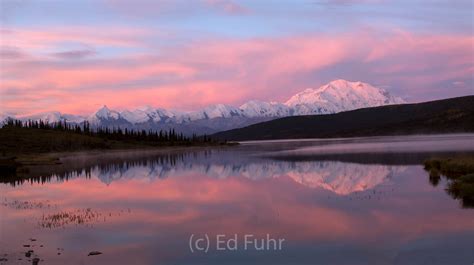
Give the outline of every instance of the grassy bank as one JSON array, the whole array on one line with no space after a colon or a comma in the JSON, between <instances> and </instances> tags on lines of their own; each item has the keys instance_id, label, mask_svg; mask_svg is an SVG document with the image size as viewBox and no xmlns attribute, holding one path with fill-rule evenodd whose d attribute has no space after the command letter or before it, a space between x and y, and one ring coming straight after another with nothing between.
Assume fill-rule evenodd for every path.
<instances>
[{"instance_id":1,"label":"grassy bank","mask_svg":"<svg viewBox=\"0 0 474 265\"><path fill-rule=\"evenodd\" d=\"M98 135L89 135L72 131L49 130L36 128L5 127L0 129L0 154L4 155L21 154L32 154L56 152L82 151L89 150L114 149L151 148L174 146L208 146L226 144L222 142L216 142L196 140L178 140L166 141L138 140L131 137L128 138L124 136L119 140L111 138L109 135L102 136Z\"/></svg>"},{"instance_id":2,"label":"grassy bank","mask_svg":"<svg viewBox=\"0 0 474 265\"><path fill-rule=\"evenodd\" d=\"M96 169L102 170L106 171L111 168L121 168L125 169L132 166L137 165L153 164L160 165L164 164L171 167L178 161L182 161L186 156L193 156L200 152L205 152L222 148L228 148L225 146L169 146L165 147L141 149L89 150L88 151L34 154L26 155L19 157L20 163L20 167L13 167L13 171L8 172L4 171L0 173L0 183L7 183L16 185L27 182L43 183L53 179L60 179L62 180L72 178L80 172L91 172Z\"/></svg>"},{"instance_id":3,"label":"grassy bank","mask_svg":"<svg viewBox=\"0 0 474 265\"><path fill-rule=\"evenodd\" d=\"M468 208L474 208L474 157L471 156L467 157L441 158L435 158L427 160L424 163L425 168L429 173L431 183L435 185L439 182L441 176L445 176L449 181L446 190L453 198L461 200L462 206Z\"/></svg>"},{"instance_id":4,"label":"grassy bank","mask_svg":"<svg viewBox=\"0 0 474 265\"><path fill-rule=\"evenodd\" d=\"M4 127L0 129L0 175L6 176L10 176L20 170L25 170L25 167L39 165L55 165L60 163L59 159L60 153L65 153L89 151L129 150L133 149L148 150L167 150L178 147L180 148L195 147L222 146L231 145L223 142L195 140L152 141L148 140L140 140L124 137L121 140L109 139L107 135L103 136L97 135L89 135L72 131L46 129L13 127Z\"/></svg>"}]
</instances>

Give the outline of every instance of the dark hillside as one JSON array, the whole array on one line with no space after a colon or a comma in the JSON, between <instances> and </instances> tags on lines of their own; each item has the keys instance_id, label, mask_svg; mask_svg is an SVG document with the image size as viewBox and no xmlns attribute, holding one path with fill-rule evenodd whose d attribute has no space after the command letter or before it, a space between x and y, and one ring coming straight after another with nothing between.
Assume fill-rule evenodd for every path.
<instances>
[{"instance_id":1,"label":"dark hillside","mask_svg":"<svg viewBox=\"0 0 474 265\"><path fill-rule=\"evenodd\" d=\"M413 104L393 105L362 109L334 114L287 117L257 124L242 128L217 133L212 136L216 139L237 141L250 140L314 138L351 137L388 135L419 134L450 133L474 132L474 96L463 97Z\"/></svg>"}]
</instances>

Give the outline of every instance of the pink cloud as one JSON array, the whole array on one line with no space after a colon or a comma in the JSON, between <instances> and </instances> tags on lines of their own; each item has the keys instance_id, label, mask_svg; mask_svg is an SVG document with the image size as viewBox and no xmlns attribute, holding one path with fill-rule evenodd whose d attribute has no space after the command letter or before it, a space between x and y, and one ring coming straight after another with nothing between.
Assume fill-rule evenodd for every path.
<instances>
[{"instance_id":1,"label":"pink cloud","mask_svg":"<svg viewBox=\"0 0 474 265\"><path fill-rule=\"evenodd\" d=\"M9 28L0 28L2 36L2 46L8 46L17 47L24 49L32 50L49 48L56 43L69 42L76 42L94 45L104 45L123 46L134 47L142 45L141 39L149 35L149 31L140 28L114 27L100 27L70 27L66 28L62 27L29 29Z\"/></svg>"},{"instance_id":2,"label":"pink cloud","mask_svg":"<svg viewBox=\"0 0 474 265\"><path fill-rule=\"evenodd\" d=\"M154 46L146 36L151 33L125 29L115 31L111 30L103 36L82 29L70 34L60 31L36 32L14 29L7 36L7 45L17 44L18 52L29 54L28 58L2 58L2 65L0 91L3 97L2 111L30 112L50 110L87 114L104 104L112 107L131 108L147 104L158 107L193 109L216 103L224 103L238 105L249 99L283 100L306 87L313 87L336 78L356 79L395 87L400 96L410 95L420 97L431 89L438 89L437 93L442 94L441 84L449 84L456 88L452 82L473 79L473 53L474 37L462 35L421 35L398 30L383 34L371 30L339 34L320 34L273 38L237 39L209 39L168 46ZM77 62L45 57L38 52L38 48L47 48L69 38L92 45L114 47L123 45L140 49L134 54L127 54L110 57L84 58ZM354 69L338 69L347 64L355 65ZM31 99L35 100L36 104L31 104Z\"/></svg>"},{"instance_id":3,"label":"pink cloud","mask_svg":"<svg viewBox=\"0 0 474 265\"><path fill-rule=\"evenodd\" d=\"M140 79L156 75L165 74L175 75L182 78L192 76L195 70L184 65L169 63L159 63L155 64L143 64L131 69L128 67L123 65L113 66L95 66L82 68L76 67L72 69L67 68L63 69L59 68L52 69L48 69L39 73L38 79L53 84L58 87L78 87L82 85L95 85L99 86L104 85L111 85Z\"/></svg>"}]
</instances>

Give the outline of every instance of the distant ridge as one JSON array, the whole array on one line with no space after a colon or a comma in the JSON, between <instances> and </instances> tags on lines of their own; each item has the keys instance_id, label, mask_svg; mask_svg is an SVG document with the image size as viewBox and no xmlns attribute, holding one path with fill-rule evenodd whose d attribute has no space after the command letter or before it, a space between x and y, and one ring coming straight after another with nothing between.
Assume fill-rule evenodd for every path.
<instances>
[{"instance_id":1,"label":"distant ridge","mask_svg":"<svg viewBox=\"0 0 474 265\"><path fill-rule=\"evenodd\" d=\"M214 138L238 141L252 140L315 138L349 137L368 136L414 134L455 133L468 132L474 132L474 96L461 97L434 101L414 104L403 104L366 108L334 114L299 116L287 117L260 123L237 129L217 133L213 135Z\"/></svg>"}]
</instances>

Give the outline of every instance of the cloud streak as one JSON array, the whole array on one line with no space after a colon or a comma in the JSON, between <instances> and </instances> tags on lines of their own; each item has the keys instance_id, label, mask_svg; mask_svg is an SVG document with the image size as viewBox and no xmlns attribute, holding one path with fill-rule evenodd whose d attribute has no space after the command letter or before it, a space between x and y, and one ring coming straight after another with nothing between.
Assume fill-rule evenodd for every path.
<instances>
[{"instance_id":1,"label":"cloud streak","mask_svg":"<svg viewBox=\"0 0 474 265\"><path fill-rule=\"evenodd\" d=\"M8 29L6 45L17 44L13 50L10 46L2 46L2 65L0 91L2 95L2 111L25 113L54 110L86 115L105 103L112 108L131 108L143 105L183 109L193 109L216 103L239 105L249 99L257 99L283 101L293 94L307 87L315 87L337 78L366 81L378 85L389 85L395 94L417 101L466 93L473 84L474 62L473 54L474 36L458 34L417 34L402 30L382 31L371 29L340 33L297 34L289 36L241 39L212 36L174 45L160 45L151 31L112 28L103 30L108 33L103 35L81 28L72 31L78 34L67 33L64 29L44 30ZM94 51L105 48L129 48L129 53L105 54ZM90 48L67 50L62 45L71 39Z\"/></svg>"},{"instance_id":2,"label":"cloud streak","mask_svg":"<svg viewBox=\"0 0 474 265\"><path fill-rule=\"evenodd\" d=\"M96 53L95 51L88 49L83 49L81 50L73 50L61 52L57 52L50 54L54 57L56 57L62 59L81 59L95 55Z\"/></svg>"}]
</instances>

